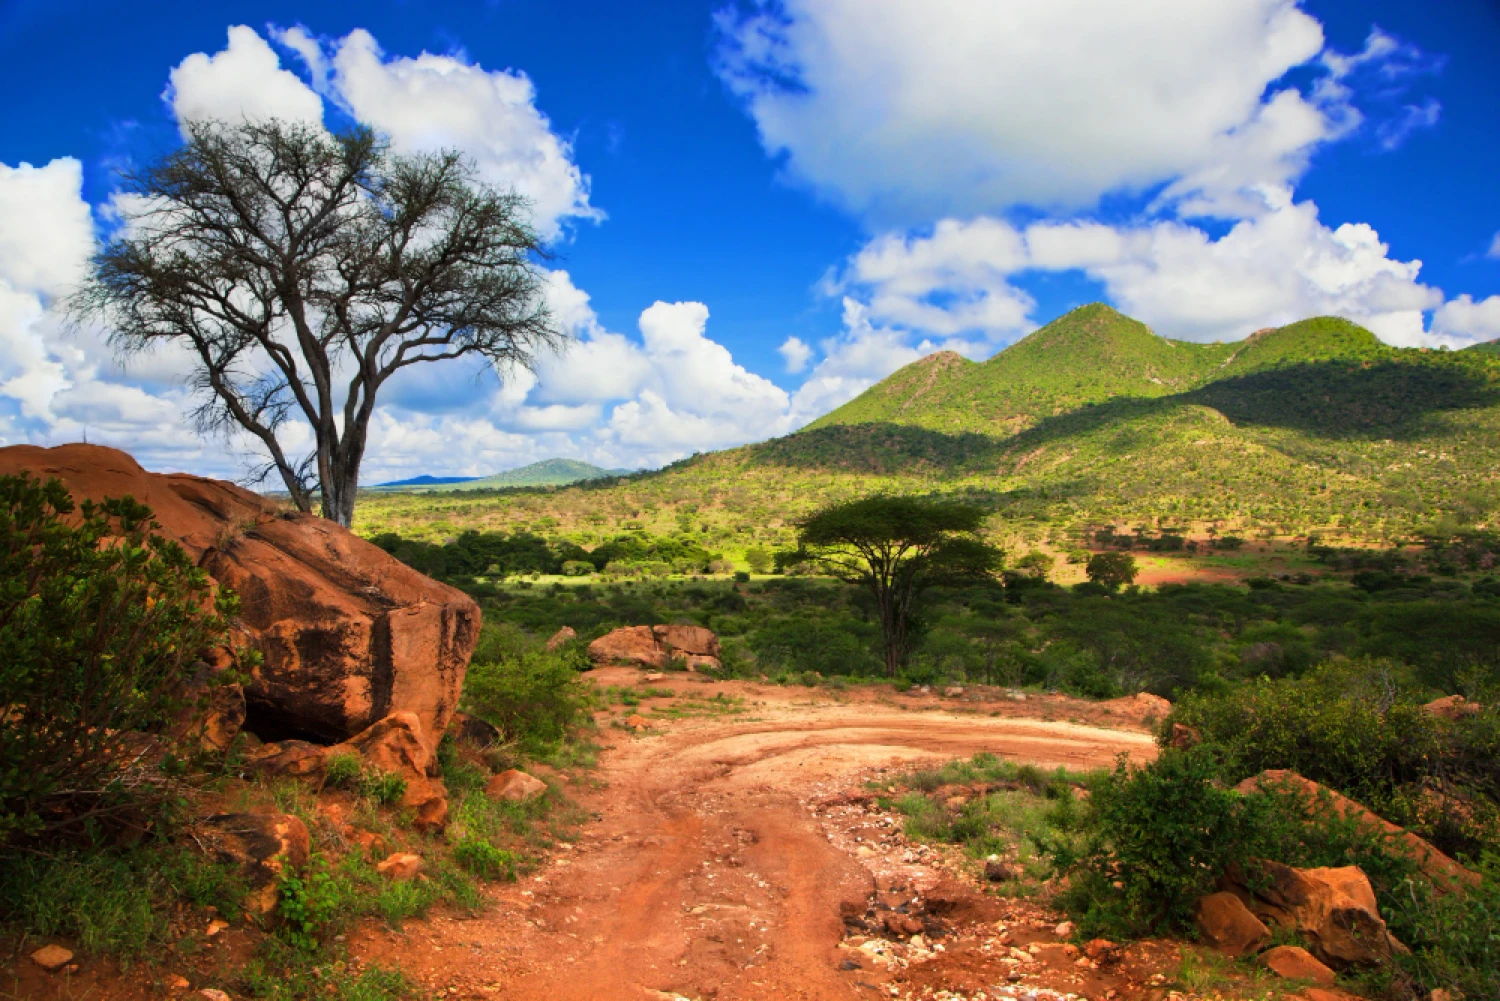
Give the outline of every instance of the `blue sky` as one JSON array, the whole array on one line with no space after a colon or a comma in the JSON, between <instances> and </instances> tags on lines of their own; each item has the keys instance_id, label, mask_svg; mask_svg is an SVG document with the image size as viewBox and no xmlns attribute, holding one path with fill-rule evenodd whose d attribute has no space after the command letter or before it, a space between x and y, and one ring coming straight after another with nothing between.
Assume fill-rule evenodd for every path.
<instances>
[{"instance_id":1,"label":"blue sky","mask_svg":"<svg viewBox=\"0 0 1500 1001\"><path fill-rule=\"evenodd\" d=\"M646 465L791 430L920 355L946 346L982 358L1074 305L1104 298L1170 336L1224 340L1316 312L1349 314L1394 344L1456 346L1500 336L1500 60L1500 8L1487 0L1435 4L1164 0L1130 5L1042 0L769 0L765 3L331 3L105 4L11 1L0 5L0 84L9 98L0 143L0 443L95 440L130 448L148 465L232 476L253 458L243 442L203 444L186 424L181 360L166 356L121 368L103 345L104 331L64 331L55 307L108 227L116 170L170 149L187 117L320 114L333 126L356 116L391 134L398 147L455 146L475 156L486 179L531 193L555 251L554 309L580 340L574 353L508 380L436 367L393 387L376 429L367 480L411 473L482 473L561 453L611 465Z\"/></svg>"}]
</instances>

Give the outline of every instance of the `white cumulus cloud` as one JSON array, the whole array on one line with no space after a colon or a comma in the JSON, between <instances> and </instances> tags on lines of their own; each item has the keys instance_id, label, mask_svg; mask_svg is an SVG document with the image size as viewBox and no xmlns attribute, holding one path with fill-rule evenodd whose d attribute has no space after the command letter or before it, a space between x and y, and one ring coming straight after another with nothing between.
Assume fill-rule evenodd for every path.
<instances>
[{"instance_id":1,"label":"white cumulus cloud","mask_svg":"<svg viewBox=\"0 0 1500 1001\"><path fill-rule=\"evenodd\" d=\"M216 54L196 53L189 55L170 72L168 86L163 95L182 126L191 121L214 119L231 123L276 118L321 124L323 117L323 101L299 76L283 68L275 51L254 29L242 25L229 27L227 47Z\"/></svg>"},{"instance_id":2,"label":"white cumulus cloud","mask_svg":"<svg viewBox=\"0 0 1500 1001\"><path fill-rule=\"evenodd\" d=\"M813 354L813 349L806 343L796 336L790 336L776 349L783 358L786 371L794 374L802 372L807 366Z\"/></svg>"},{"instance_id":3,"label":"white cumulus cloud","mask_svg":"<svg viewBox=\"0 0 1500 1001\"><path fill-rule=\"evenodd\" d=\"M1311 62L1324 49L1321 25L1291 0L1158 0L1147 13L1138 5L1072 0L928 0L781 0L720 13L719 74L746 103L768 152L784 159L790 175L858 213L910 221L980 213L1018 204L1059 207L1091 206L1102 194L1179 180L1180 194L1197 194L1205 206L1249 183L1285 183L1302 172L1310 147L1346 128L1352 111L1334 94L1331 103L1275 84L1289 69Z\"/></svg>"}]
</instances>

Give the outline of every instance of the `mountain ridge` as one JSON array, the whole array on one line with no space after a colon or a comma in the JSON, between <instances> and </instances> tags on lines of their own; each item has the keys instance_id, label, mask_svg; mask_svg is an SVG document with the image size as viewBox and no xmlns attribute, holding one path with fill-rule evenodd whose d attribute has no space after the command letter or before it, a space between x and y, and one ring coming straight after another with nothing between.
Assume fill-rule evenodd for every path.
<instances>
[{"instance_id":1,"label":"mountain ridge","mask_svg":"<svg viewBox=\"0 0 1500 1001\"><path fill-rule=\"evenodd\" d=\"M368 489L384 492L418 492L482 490L523 487L565 486L585 481L605 479L631 474L632 470L602 468L580 460L556 457L482 477L435 477L426 475L374 486Z\"/></svg>"}]
</instances>

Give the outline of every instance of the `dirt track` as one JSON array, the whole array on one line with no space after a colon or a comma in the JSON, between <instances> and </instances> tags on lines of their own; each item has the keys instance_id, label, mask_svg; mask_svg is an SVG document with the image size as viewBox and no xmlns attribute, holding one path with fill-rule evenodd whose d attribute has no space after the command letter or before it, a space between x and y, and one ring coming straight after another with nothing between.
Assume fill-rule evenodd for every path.
<instances>
[{"instance_id":1,"label":"dirt track","mask_svg":"<svg viewBox=\"0 0 1500 1001\"><path fill-rule=\"evenodd\" d=\"M452 996L526 999L775 998L873 997L870 978L842 964L840 903L863 901L878 888L875 859L820 820L818 806L880 768L989 752L1019 761L1075 767L1108 766L1120 752L1146 759L1154 753L1150 737L1138 727L1119 729L1025 718L1024 713L1083 716L1082 704L970 704L922 698L875 701L866 693L842 703L812 700L807 690L736 684L684 685L674 677L680 696L728 692L748 699L743 714L671 720L639 736L608 727L598 776L604 787L575 796L597 819L586 825L580 841L521 884L495 890L496 905L472 920L441 918L411 924L401 933L371 932L352 942L357 956L399 964L434 992L450 987ZM637 671L610 669L596 673L601 684L633 684ZM913 864L909 876L920 884L922 865Z\"/></svg>"}]
</instances>

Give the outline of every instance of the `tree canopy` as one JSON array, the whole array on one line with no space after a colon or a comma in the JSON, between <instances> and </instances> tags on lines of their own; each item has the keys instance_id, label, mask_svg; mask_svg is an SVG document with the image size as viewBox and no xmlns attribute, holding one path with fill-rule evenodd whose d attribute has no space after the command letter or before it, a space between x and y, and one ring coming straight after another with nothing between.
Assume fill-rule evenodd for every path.
<instances>
[{"instance_id":1,"label":"tree canopy","mask_svg":"<svg viewBox=\"0 0 1500 1001\"><path fill-rule=\"evenodd\" d=\"M916 599L927 586L991 579L1003 564L1003 552L977 536L987 514L982 508L951 501L935 501L904 497L876 496L824 508L799 523L799 551L830 574L869 588L881 618L884 657L887 673L894 675L910 653Z\"/></svg>"},{"instance_id":2,"label":"tree canopy","mask_svg":"<svg viewBox=\"0 0 1500 1001\"><path fill-rule=\"evenodd\" d=\"M319 492L324 516L349 526L377 392L398 372L416 364L474 356L504 371L562 343L543 300L542 249L525 198L478 184L471 162L453 152L392 155L383 140L363 126L331 134L316 125L271 122L191 123L185 145L124 178L125 224L95 258L92 277L73 298L76 316L101 320L125 354L171 343L186 349L194 364L193 384L203 399L195 415L203 432L245 431L267 456L258 476L278 474L298 508L308 511ZM312 448L298 455L308 436L293 427L298 417L310 427Z\"/></svg>"}]
</instances>

